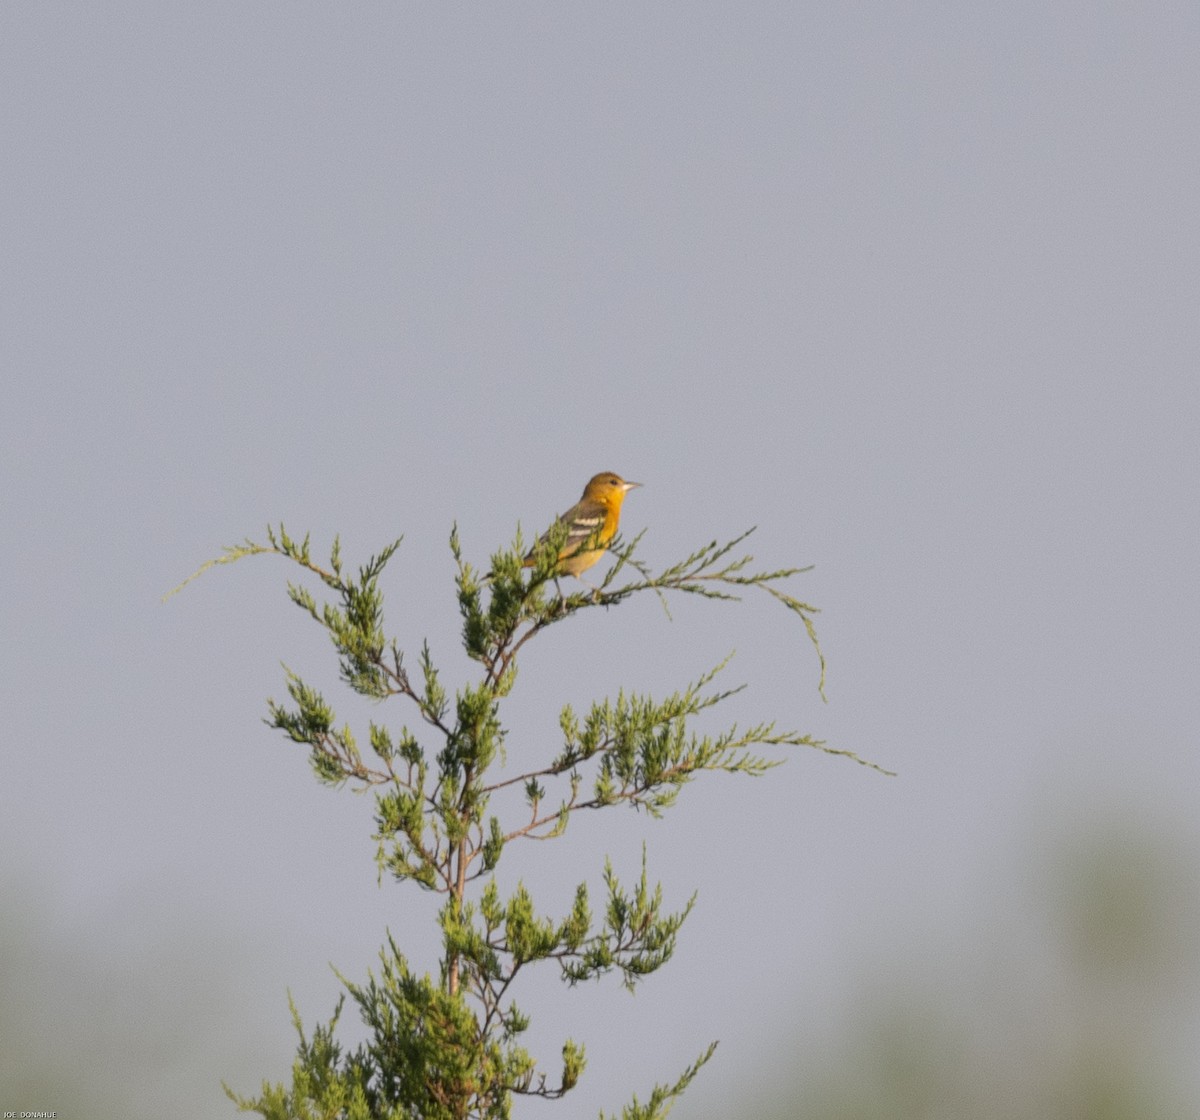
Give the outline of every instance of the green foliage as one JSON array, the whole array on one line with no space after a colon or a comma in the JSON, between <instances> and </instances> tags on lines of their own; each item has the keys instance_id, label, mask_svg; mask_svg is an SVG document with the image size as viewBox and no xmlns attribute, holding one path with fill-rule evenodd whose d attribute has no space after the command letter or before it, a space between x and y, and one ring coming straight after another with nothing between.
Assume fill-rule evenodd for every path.
<instances>
[{"instance_id":1,"label":"green foliage","mask_svg":"<svg viewBox=\"0 0 1200 1120\"><path fill-rule=\"evenodd\" d=\"M818 659L822 687L825 668L813 624L814 608L783 591L779 584L806 569L752 572L750 556L730 557L748 533L720 547L714 541L656 576L635 556L636 544L613 543L615 562L598 587L563 593L554 572L554 539L525 570L523 541L494 555L486 577L464 560L456 529L451 535L464 648L481 673L449 695L426 643L411 674L398 641L385 635L380 575L401 542L397 540L348 575L335 538L327 569L313 562L307 537L298 542L280 525L262 545L247 540L200 569L267 552L283 556L320 581L332 596L321 604L307 586L288 583L288 597L325 630L334 646L342 680L353 692L378 702L402 697L419 721L413 728L369 721L365 753L320 692L286 669L287 703L269 702L267 723L304 748L318 781L373 793L377 871L445 897L438 917L444 950L438 975L415 973L389 936L378 973L362 985L343 980L369 1032L368 1042L344 1055L333 1038L340 1010L308 1040L293 1006L300 1043L290 1086L265 1084L258 1098L231 1096L242 1109L276 1120L504 1120L516 1095L558 1099L575 1085L585 1069L585 1049L569 1038L562 1047L562 1072L555 1078L541 1071L520 1040L530 1021L512 997L518 977L529 968L553 962L570 986L615 972L629 991L669 960L695 897L675 912L664 908L662 887L648 880L645 851L639 880L627 889L606 860L603 905L593 914L587 882L579 883L569 912L557 917L541 913L525 883L503 899L493 873L513 843L560 837L576 812L628 805L660 816L695 777L707 771L759 775L778 763L756 754L758 747L806 746L874 765L804 734L778 731L769 723L705 733L695 730L696 720L741 690L711 687L728 660L664 699L633 692L594 701L582 717L568 706L559 713L560 749L531 770L506 775L501 704L515 686L519 651L541 632L585 610L613 607L642 592L690 594L712 599L735 599L744 588L762 589L801 619ZM623 1120L660 1118L713 1053L715 1043L673 1083L622 1109ZM524 793L524 810L502 798L493 812L492 799L512 787ZM638 578L616 585L626 568Z\"/></svg>"},{"instance_id":2,"label":"green foliage","mask_svg":"<svg viewBox=\"0 0 1200 1120\"><path fill-rule=\"evenodd\" d=\"M368 1072L357 1054L343 1061L341 1051L333 1036L345 999L340 999L330 1022L317 1028L311 1042L307 1039L297 1009L289 997L292 1020L301 1041L293 1068L292 1088L264 1082L260 1098L246 1098L239 1096L226 1086L225 1092L238 1106L240 1111L256 1111L267 1120L370 1120L382 1114L371 1111L367 1087Z\"/></svg>"},{"instance_id":3,"label":"green foliage","mask_svg":"<svg viewBox=\"0 0 1200 1120\"><path fill-rule=\"evenodd\" d=\"M670 1086L657 1085L652 1091L646 1104L640 1104L635 1094L629 1105L623 1107L619 1120L658 1120L666 1115L675 1099L681 1095L702 1067L712 1056L718 1044L714 1041L699 1058ZM617 1120L616 1115L608 1119L602 1111L598 1120Z\"/></svg>"}]
</instances>

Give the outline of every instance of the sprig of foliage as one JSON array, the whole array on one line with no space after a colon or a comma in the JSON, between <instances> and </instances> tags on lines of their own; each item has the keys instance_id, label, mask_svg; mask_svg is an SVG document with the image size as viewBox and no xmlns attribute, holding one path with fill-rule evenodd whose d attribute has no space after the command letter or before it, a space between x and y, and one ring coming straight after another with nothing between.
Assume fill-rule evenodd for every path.
<instances>
[{"instance_id":1,"label":"sprig of foliage","mask_svg":"<svg viewBox=\"0 0 1200 1120\"><path fill-rule=\"evenodd\" d=\"M827 666L815 628L817 608L783 591L778 585L793 576L811 571L811 566L747 573L754 556L746 554L729 560L731 553L755 531L753 527L725 544L713 541L656 575L634 555L644 531L627 544L617 537L608 548L616 560L599 586L590 591L562 595L548 604L548 584L561 591L554 576L555 540L539 552L528 584L522 575L522 543L519 536L512 548L493 554L490 572L482 577L463 557L456 527L451 536L451 547L458 565L457 581L465 647L470 655L483 663L491 678L501 678L522 646L544 628L588 607L612 607L639 593L653 590L670 616L666 593L673 592L738 602L742 588L759 588L800 618L819 661L818 689L823 698ZM627 565L643 578L614 588L614 582ZM483 585L492 584L492 596L486 612L482 606Z\"/></svg>"},{"instance_id":2,"label":"sprig of foliage","mask_svg":"<svg viewBox=\"0 0 1200 1120\"><path fill-rule=\"evenodd\" d=\"M699 1058L670 1086L658 1085L652 1090L649 1098L645 1104L640 1104L635 1094L629 1105L623 1107L619 1120L661 1120L667 1113L674 1102L688 1086L702 1067L711 1059L719 1043L713 1042ZM617 1120L617 1116L607 1117L602 1111L599 1115L599 1120Z\"/></svg>"},{"instance_id":3,"label":"sprig of foliage","mask_svg":"<svg viewBox=\"0 0 1200 1120\"><path fill-rule=\"evenodd\" d=\"M247 540L204 565L175 591L213 566L264 553L281 555L318 580L330 594L322 603L305 584L288 583L289 599L326 631L336 651L341 679L353 692L379 702L403 696L418 719L412 727L369 720L363 746L320 692L286 669L287 702L268 701L268 724L305 749L318 781L373 792L377 870L445 897L438 917L444 951L438 976L414 972L391 938L381 952L381 970L362 985L342 979L369 1030L368 1042L346 1055L332 1039L341 1008L308 1040L293 1006L300 1043L290 1087L265 1084L258 1098L231 1096L241 1108L274 1120L506 1120L514 1095L558 1099L576 1084L586 1065L584 1047L569 1039L563 1044L560 1075L542 1073L520 1040L530 1021L512 998L517 979L532 967L554 962L569 986L616 972L629 990L669 961L695 896L676 912L664 908L662 887L648 880L645 851L639 880L627 889L606 860L602 912L593 914L587 882L578 884L570 911L557 919L540 912L524 882L502 899L494 872L511 842L560 838L577 812L629 805L659 817L697 775L708 772L760 775L779 763L757 753L763 747L806 746L879 768L853 754L767 722L713 732L695 731L696 721L742 689L713 687L730 658L665 698L634 691L594 701L582 716L566 705L559 714L560 748L546 762L520 774L505 774L501 705L516 683L519 653L536 635L586 609L615 607L635 595L679 593L729 601L747 588L761 588L801 620L818 657L822 695L826 667L813 623L816 610L779 586L804 568L753 571L751 556L733 554L748 533L720 546L714 541L656 575L634 555L641 536L612 548L616 562L596 588L564 593L554 573L554 537L525 570L522 540L495 554L487 576L464 560L457 529L451 533L464 649L482 667L479 679L448 693L426 643L411 674L399 643L385 634L380 576L401 542L394 541L352 573L345 569L336 537L327 568L313 562L308 535L297 541L283 527L268 528L266 545ZM646 1103L624 1107L622 1120L660 1118L713 1054L715 1043L671 1085L655 1087ZM511 788L524 793L522 816L501 796ZM637 574L632 582L615 582L627 568Z\"/></svg>"}]
</instances>

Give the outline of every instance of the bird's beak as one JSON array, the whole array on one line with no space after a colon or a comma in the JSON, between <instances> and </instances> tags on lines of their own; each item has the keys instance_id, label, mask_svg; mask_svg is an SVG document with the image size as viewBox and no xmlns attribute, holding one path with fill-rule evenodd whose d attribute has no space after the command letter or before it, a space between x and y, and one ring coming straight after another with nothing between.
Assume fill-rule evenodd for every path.
<instances>
[{"instance_id":1,"label":"bird's beak","mask_svg":"<svg viewBox=\"0 0 1200 1120\"><path fill-rule=\"evenodd\" d=\"M634 488L638 488L643 485L639 482L624 481L623 484L623 488L626 492Z\"/></svg>"}]
</instances>

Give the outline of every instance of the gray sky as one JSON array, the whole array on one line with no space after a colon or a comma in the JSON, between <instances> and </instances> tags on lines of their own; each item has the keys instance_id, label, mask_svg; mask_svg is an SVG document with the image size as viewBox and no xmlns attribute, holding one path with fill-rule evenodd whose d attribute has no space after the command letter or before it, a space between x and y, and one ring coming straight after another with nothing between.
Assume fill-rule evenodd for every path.
<instances>
[{"instance_id":1,"label":"gray sky","mask_svg":"<svg viewBox=\"0 0 1200 1120\"><path fill-rule=\"evenodd\" d=\"M263 558L210 574L164 607L158 597L209 556L281 518L324 551L335 532L353 563L404 533L387 579L389 628L412 650L427 636L450 682L465 680L446 540L454 520L476 562L522 527L539 530L602 468L642 481L624 515L652 565L757 524L752 549L765 565L816 564L794 589L817 606L831 675L824 705L804 635L764 597L734 607L680 602L670 623L652 601L554 629L529 650L509 721L515 763L553 749L557 708L630 686L673 691L736 649L730 719L775 719L898 769L896 780L809 752L759 782L718 778L689 789L664 823L615 812L511 858L551 905L609 854L632 875L643 838L670 899L701 893L675 961L631 1000L615 984L537 998L534 1041L551 1064L566 1031L589 1044L592 1066L569 1114L593 1115L674 1074L716 1036L723 1046L677 1116L731 1101L767 1039L821 1034L865 972L917 973L928 956L979 962L997 948L961 917L993 897L1046 820L1067 826L1114 814L1196 840L1200 390L1200 8L1193 4L815 5L43 4L12 1L0 8L2 118L0 475L4 884L51 951L99 970L130 1002L98 1010L56 975L22 1045L53 1051L66 1018L103 1021L116 1069L129 1062L141 1115L223 1116L220 1077L246 1092L290 1067L289 986L309 1024L329 1014L338 986L326 963L362 978L388 928L429 968L428 901L374 879L368 803L316 788L301 756L261 725L265 698L283 694L281 659L338 695L326 641L284 599L284 563Z\"/></svg>"}]
</instances>

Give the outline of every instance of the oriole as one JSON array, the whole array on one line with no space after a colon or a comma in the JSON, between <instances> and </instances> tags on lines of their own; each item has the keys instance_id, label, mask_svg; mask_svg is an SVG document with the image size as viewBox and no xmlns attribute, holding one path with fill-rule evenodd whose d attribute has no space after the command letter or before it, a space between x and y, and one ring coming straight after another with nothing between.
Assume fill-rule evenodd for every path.
<instances>
[{"instance_id":1,"label":"oriole","mask_svg":"<svg viewBox=\"0 0 1200 1120\"><path fill-rule=\"evenodd\" d=\"M587 484L579 502L556 519L555 526L567 525L567 537L560 550L554 576L567 574L578 577L600 559L617 532L622 504L628 491L642 484L629 482L612 472L603 472L594 476ZM541 537L524 559L523 566L527 568L535 566L537 553L550 537L552 530Z\"/></svg>"}]
</instances>

